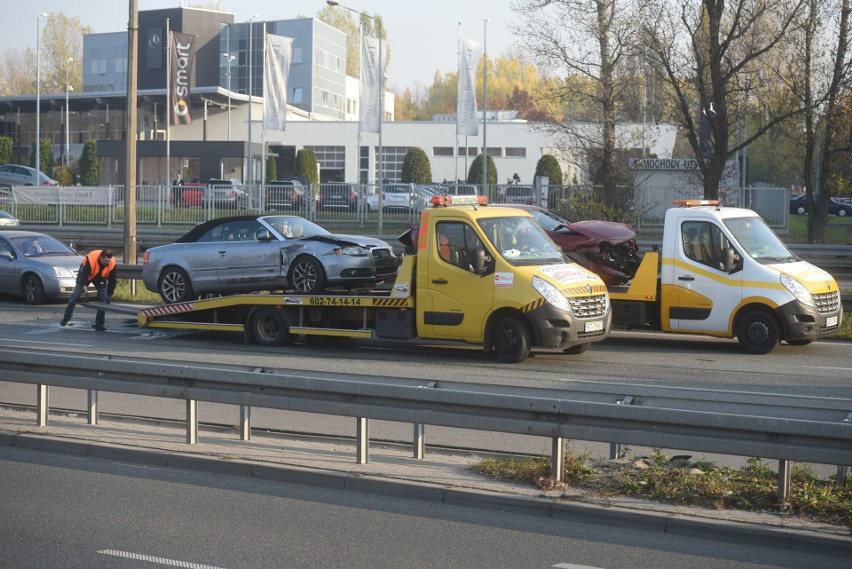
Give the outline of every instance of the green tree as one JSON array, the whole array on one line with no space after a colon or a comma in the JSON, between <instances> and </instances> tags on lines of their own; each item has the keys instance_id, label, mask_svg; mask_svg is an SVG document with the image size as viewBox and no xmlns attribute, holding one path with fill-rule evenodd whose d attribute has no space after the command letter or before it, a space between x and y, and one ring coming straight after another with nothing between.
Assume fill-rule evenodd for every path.
<instances>
[{"instance_id":1,"label":"green tree","mask_svg":"<svg viewBox=\"0 0 852 569\"><path fill-rule=\"evenodd\" d=\"M300 149L296 155L295 175L305 177L311 185L317 184L319 180L318 164L315 152L310 149Z\"/></svg>"},{"instance_id":2,"label":"green tree","mask_svg":"<svg viewBox=\"0 0 852 569\"><path fill-rule=\"evenodd\" d=\"M418 147L411 147L404 159L401 175L401 181L404 183L424 184L432 181L431 165L428 157L424 150Z\"/></svg>"},{"instance_id":3,"label":"green tree","mask_svg":"<svg viewBox=\"0 0 852 569\"><path fill-rule=\"evenodd\" d=\"M70 186L74 184L74 180L75 176L74 169L70 167L60 166L54 169L53 178L56 179L60 186Z\"/></svg>"},{"instance_id":4,"label":"green tree","mask_svg":"<svg viewBox=\"0 0 852 569\"><path fill-rule=\"evenodd\" d=\"M6 164L11 162L12 160L14 144L12 139L7 136L0 136L0 164Z\"/></svg>"},{"instance_id":5,"label":"green tree","mask_svg":"<svg viewBox=\"0 0 852 569\"><path fill-rule=\"evenodd\" d=\"M266 183L277 179L277 164L274 157L268 156L266 164Z\"/></svg>"},{"instance_id":6,"label":"green tree","mask_svg":"<svg viewBox=\"0 0 852 569\"><path fill-rule=\"evenodd\" d=\"M31 146L30 153L29 166L35 168L48 175L52 174L55 165L55 161L53 151L52 141L46 137L42 137L40 141L39 157L40 165L36 166L35 163L35 141Z\"/></svg>"},{"instance_id":7,"label":"green tree","mask_svg":"<svg viewBox=\"0 0 852 569\"><path fill-rule=\"evenodd\" d=\"M473 184L482 184L482 154L480 153L473 161L469 169L467 182ZM496 166L491 156L488 154L487 159L486 181L489 186L496 185L498 177Z\"/></svg>"},{"instance_id":8,"label":"green tree","mask_svg":"<svg viewBox=\"0 0 852 569\"><path fill-rule=\"evenodd\" d=\"M543 176L547 177L552 185L563 185L563 173L558 161L553 155L546 154L541 157L537 163L535 174L536 177Z\"/></svg>"},{"instance_id":9,"label":"green tree","mask_svg":"<svg viewBox=\"0 0 852 569\"><path fill-rule=\"evenodd\" d=\"M78 165L78 172L80 176L81 184L85 186L95 186L99 184L99 158L97 152L97 143L93 139L85 143L83 149Z\"/></svg>"}]
</instances>

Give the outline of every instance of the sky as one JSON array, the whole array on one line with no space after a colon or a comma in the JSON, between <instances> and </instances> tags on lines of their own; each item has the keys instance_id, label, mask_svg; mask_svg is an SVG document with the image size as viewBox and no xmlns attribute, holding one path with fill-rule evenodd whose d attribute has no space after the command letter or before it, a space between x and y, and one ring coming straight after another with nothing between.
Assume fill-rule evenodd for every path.
<instances>
[{"instance_id":1,"label":"sky","mask_svg":"<svg viewBox=\"0 0 852 569\"><path fill-rule=\"evenodd\" d=\"M348 0L340 3L355 10L382 15L392 52L387 79L388 87L402 93L406 87L422 89L432 84L436 70L443 74L457 70L457 48L460 25L462 37L485 43L491 57L503 56L513 45L513 36L509 27L517 19L510 7L512 0ZM78 17L83 25L90 26L95 33L126 31L129 12L129 2L117 0L31 0L16 4L16 10L7 10L0 28L0 55L10 48L22 50L36 45L36 24L39 13L60 13ZM256 14L258 20L279 20L313 16L327 4L324 0L219 0L219 10L234 13L234 22L244 22ZM181 0L137 0L138 11L179 7ZM191 3L206 5L210 3L202 0ZM12 0L4 0L4 6Z\"/></svg>"}]
</instances>

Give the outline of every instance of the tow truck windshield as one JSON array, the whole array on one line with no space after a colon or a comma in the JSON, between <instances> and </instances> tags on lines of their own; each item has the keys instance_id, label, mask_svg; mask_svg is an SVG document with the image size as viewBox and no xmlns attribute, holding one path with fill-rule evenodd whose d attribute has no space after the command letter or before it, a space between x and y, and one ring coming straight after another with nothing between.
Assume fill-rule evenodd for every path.
<instances>
[{"instance_id":1,"label":"tow truck windshield","mask_svg":"<svg viewBox=\"0 0 852 569\"><path fill-rule=\"evenodd\" d=\"M564 262L565 258L560 249L531 217L512 216L508 217L480 219L479 224L493 247L507 261L514 266L546 264Z\"/></svg>"},{"instance_id":2,"label":"tow truck windshield","mask_svg":"<svg viewBox=\"0 0 852 569\"><path fill-rule=\"evenodd\" d=\"M764 264L783 262L795 262L801 260L788 250L783 243L760 217L745 217L728 219L724 222L736 240L750 257Z\"/></svg>"}]
</instances>

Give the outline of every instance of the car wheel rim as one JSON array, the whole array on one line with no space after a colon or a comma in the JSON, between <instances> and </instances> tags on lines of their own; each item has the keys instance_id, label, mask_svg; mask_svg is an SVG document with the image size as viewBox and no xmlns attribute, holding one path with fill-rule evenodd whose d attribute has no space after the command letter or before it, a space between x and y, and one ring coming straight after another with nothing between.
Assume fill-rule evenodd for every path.
<instances>
[{"instance_id":1,"label":"car wheel rim","mask_svg":"<svg viewBox=\"0 0 852 569\"><path fill-rule=\"evenodd\" d=\"M294 281L293 285L295 289L301 292L309 292L313 290L317 283L318 276L315 268L312 263L306 263L300 263L295 267L294 274Z\"/></svg>"},{"instance_id":2,"label":"car wheel rim","mask_svg":"<svg viewBox=\"0 0 852 569\"><path fill-rule=\"evenodd\" d=\"M185 291L185 281L179 273L172 272L166 275L163 280L162 289L162 293L165 298L171 302L175 302L181 299Z\"/></svg>"},{"instance_id":3,"label":"car wheel rim","mask_svg":"<svg viewBox=\"0 0 852 569\"><path fill-rule=\"evenodd\" d=\"M747 337L750 342L756 345L764 345L768 340L770 333L768 326L764 322L756 321L750 324L747 329Z\"/></svg>"},{"instance_id":4,"label":"car wheel rim","mask_svg":"<svg viewBox=\"0 0 852 569\"><path fill-rule=\"evenodd\" d=\"M31 279L27 279L25 283L25 298L28 303L32 303L35 297L35 287L34 283Z\"/></svg>"}]
</instances>

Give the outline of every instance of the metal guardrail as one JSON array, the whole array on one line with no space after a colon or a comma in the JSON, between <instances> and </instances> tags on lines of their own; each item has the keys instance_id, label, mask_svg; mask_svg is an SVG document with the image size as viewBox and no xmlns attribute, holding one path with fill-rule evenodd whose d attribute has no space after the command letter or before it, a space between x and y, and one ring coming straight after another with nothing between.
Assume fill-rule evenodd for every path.
<instances>
[{"instance_id":1,"label":"metal guardrail","mask_svg":"<svg viewBox=\"0 0 852 569\"><path fill-rule=\"evenodd\" d=\"M198 436L197 401L240 405L241 438L250 439L250 406L357 418L357 462L368 462L368 419L414 423L414 458L425 458L425 424L547 437L552 439L552 474L558 481L564 478L565 438L612 443L612 455L618 455L620 444L677 449L741 456L755 456L779 460L779 499L787 498L790 481L789 460L838 465L838 482L846 480L846 465L852 465L852 399L836 399L594 382L572 382L569 389L560 390L395 378L336 378L296 374L291 371L237 366L182 365L169 362L116 357L84 356L34 350L0 350L0 381L37 384L37 421L40 426L48 425L48 385L89 390L88 423L97 425L97 394L99 390L186 400L186 443L195 444Z\"/></svg>"}]
</instances>

